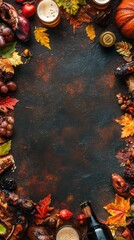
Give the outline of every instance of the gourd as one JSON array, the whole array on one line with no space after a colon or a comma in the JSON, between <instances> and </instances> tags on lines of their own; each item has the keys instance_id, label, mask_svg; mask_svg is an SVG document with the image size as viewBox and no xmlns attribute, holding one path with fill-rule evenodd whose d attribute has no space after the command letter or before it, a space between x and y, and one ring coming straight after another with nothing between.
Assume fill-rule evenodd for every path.
<instances>
[{"instance_id":1,"label":"gourd","mask_svg":"<svg viewBox=\"0 0 134 240\"><path fill-rule=\"evenodd\" d=\"M128 38L134 39L134 0L122 0L122 1L119 5L116 10L115 16L115 20L117 25L121 31L124 36Z\"/></svg>"}]
</instances>

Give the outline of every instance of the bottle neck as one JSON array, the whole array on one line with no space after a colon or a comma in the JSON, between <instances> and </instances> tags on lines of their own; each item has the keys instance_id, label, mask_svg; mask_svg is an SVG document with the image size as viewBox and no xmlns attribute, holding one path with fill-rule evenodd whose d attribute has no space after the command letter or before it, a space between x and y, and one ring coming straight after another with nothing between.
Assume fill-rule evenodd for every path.
<instances>
[{"instance_id":1,"label":"bottle neck","mask_svg":"<svg viewBox=\"0 0 134 240\"><path fill-rule=\"evenodd\" d=\"M89 227L94 227L100 224L99 223L99 222L90 204L88 204L88 205L82 208L82 210L84 214L87 221Z\"/></svg>"}]
</instances>

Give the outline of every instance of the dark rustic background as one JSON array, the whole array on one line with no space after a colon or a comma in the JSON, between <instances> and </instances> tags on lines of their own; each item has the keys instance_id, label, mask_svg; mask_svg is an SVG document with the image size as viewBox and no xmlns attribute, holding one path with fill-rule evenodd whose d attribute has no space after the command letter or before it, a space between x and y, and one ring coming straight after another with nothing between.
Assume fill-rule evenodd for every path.
<instances>
[{"instance_id":1,"label":"dark rustic background","mask_svg":"<svg viewBox=\"0 0 134 240\"><path fill-rule=\"evenodd\" d=\"M17 43L19 53L28 47L34 54L29 64L19 66L15 70L15 75L14 79L18 85L18 92L14 95L20 101L15 110L15 133L12 143L12 150L16 163L16 169L14 173L7 173L15 177L18 183L18 192L37 201L50 193L52 194L52 204L58 208L66 207L71 210L76 214L80 212L79 205L83 200L91 199L95 210L99 217L105 219L106 215L103 206L114 199L114 192L111 185L111 174L115 172L121 174L121 169L115 157L117 150L124 146L124 142L120 139L121 131L120 127L114 122L114 118L118 117L122 114L116 100L116 94L121 91L123 92L125 88L114 76L114 69L124 60L115 51L114 47L105 49L99 45L99 35L104 31L109 30L115 33L118 41L123 40L114 23L113 18L107 28L102 28L96 25L96 32L97 36L94 42L90 41L85 32L85 24L74 33L72 27L63 17L59 26L53 29L49 29L51 49L50 51L36 42L33 35L34 28L41 25L36 16L31 20L32 30L32 37L29 43L25 44ZM8 2L15 3L12 0Z\"/></svg>"}]
</instances>

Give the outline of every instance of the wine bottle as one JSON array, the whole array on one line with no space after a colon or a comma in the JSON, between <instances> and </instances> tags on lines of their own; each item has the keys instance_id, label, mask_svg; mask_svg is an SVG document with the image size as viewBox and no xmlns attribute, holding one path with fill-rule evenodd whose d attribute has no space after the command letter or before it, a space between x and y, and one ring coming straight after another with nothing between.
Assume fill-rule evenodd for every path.
<instances>
[{"instance_id":1,"label":"wine bottle","mask_svg":"<svg viewBox=\"0 0 134 240\"><path fill-rule=\"evenodd\" d=\"M86 238L84 239L91 240L114 240L114 239L108 226L100 222L99 221L96 216L92 208L91 203L90 201L86 201L81 204L81 206L82 210L85 216L87 223L87 231Z\"/></svg>"}]
</instances>

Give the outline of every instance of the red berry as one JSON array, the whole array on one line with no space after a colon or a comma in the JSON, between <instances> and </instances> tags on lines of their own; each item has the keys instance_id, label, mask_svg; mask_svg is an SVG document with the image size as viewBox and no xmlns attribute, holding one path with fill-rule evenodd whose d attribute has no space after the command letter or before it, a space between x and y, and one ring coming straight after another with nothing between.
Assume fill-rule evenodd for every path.
<instances>
[{"instance_id":1,"label":"red berry","mask_svg":"<svg viewBox=\"0 0 134 240\"><path fill-rule=\"evenodd\" d=\"M65 220L66 220L70 219L73 215L72 212L66 209L64 209L60 211L59 216L61 218Z\"/></svg>"},{"instance_id":2,"label":"red berry","mask_svg":"<svg viewBox=\"0 0 134 240\"><path fill-rule=\"evenodd\" d=\"M78 221L85 220L85 218L84 214L79 214L81 215L78 215L77 219Z\"/></svg>"},{"instance_id":3,"label":"red berry","mask_svg":"<svg viewBox=\"0 0 134 240\"><path fill-rule=\"evenodd\" d=\"M30 17L34 15L36 11L36 6L33 4L26 3L22 8L22 12L25 17Z\"/></svg>"}]
</instances>

